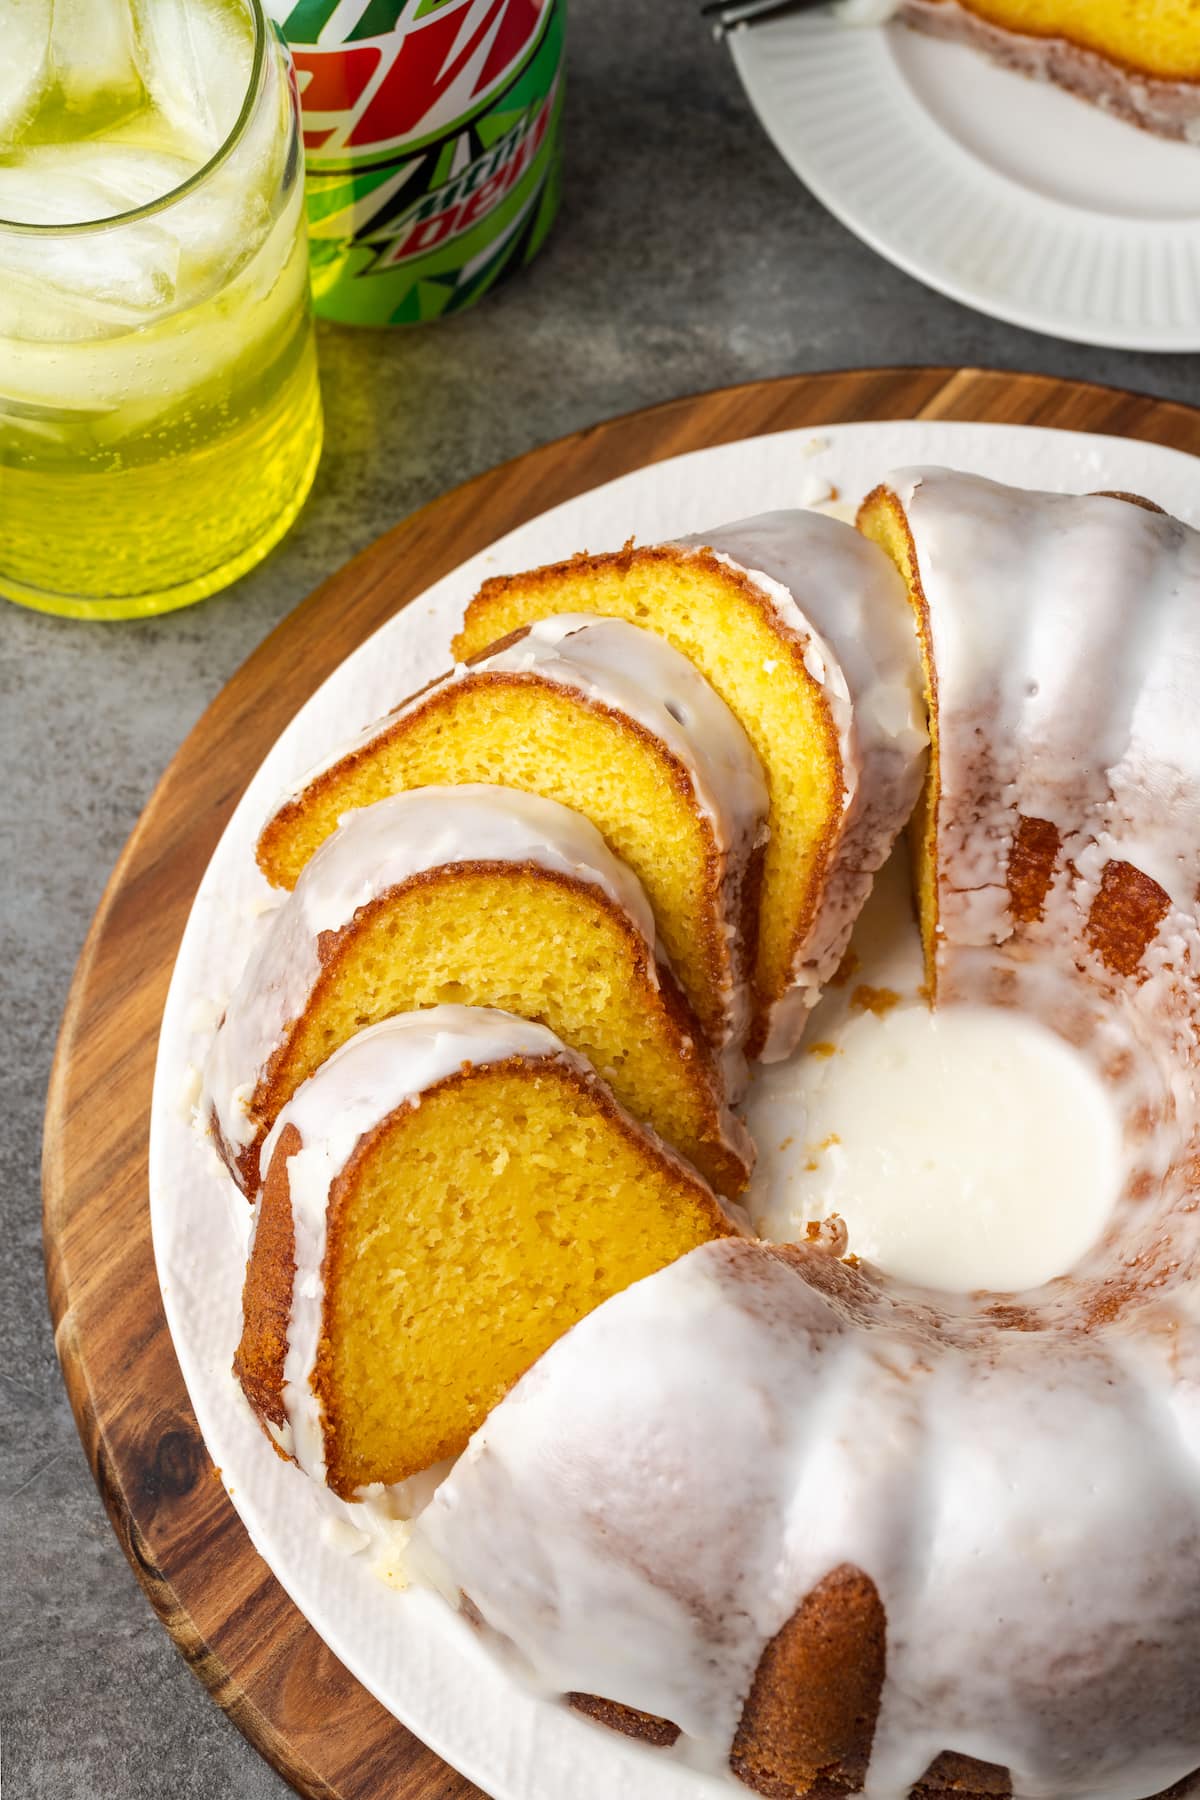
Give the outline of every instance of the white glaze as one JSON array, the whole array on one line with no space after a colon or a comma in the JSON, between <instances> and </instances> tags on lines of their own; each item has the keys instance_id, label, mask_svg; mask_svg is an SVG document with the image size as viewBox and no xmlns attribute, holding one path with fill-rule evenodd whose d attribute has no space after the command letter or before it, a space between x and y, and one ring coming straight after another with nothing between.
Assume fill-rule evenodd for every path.
<instances>
[{"instance_id":1,"label":"white glaze","mask_svg":"<svg viewBox=\"0 0 1200 1800\"><path fill-rule=\"evenodd\" d=\"M285 1359L283 1401L289 1427L275 1439L314 1480L325 1480L325 1450L319 1403L312 1386L324 1304L323 1269L329 1189L363 1136L404 1105L418 1103L423 1091L468 1065L481 1066L515 1056L559 1059L584 1070L588 1066L545 1027L496 1010L441 1005L421 1012L397 1015L359 1033L340 1048L296 1093L282 1110L263 1146L261 1166L265 1176L281 1134L291 1125L298 1129L303 1146L287 1159L296 1266Z\"/></svg>"},{"instance_id":2,"label":"white glaze","mask_svg":"<svg viewBox=\"0 0 1200 1800\"><path fill-rule=\"evenodd\" d=\"M796 952L790 989L773 1008L761 1060L774 1062L792 1053L822 988L836 968L873 879L909 815L923 776L927 735L918 648L903 583L886 555L844 523L819 513L798 510L769 513L680 540L685 549L709 548L768 598L782 633L804 645L805 668L822 689L838 738L843 774L842 815L838 837L810 930Z\"/></svg>"},{"instance_id":3,"label":"white glaze","mask_svg":"<svg viewBox=\"0 0 1200 1800\"><path fill-rule=\"evenodd\" d=\"M1194 624L1200 591L1200 535L1171 519L1118 499L1025 493L980 478L942 470L908 470L889 479L910 520L930 614L940 696L940 922L949 946L998 945L1012 932L1005 872L1018 814L1048 819L1065 834L1051 910L1066 903L1071 923L1088 906L1109 858L1127 860L1158 881L1181 911L1194 912L1200 837L1200 731L1196 730L1196 696L1200 694L1200 636ZM1082 881L1067 892L1072 862Z\"/></svg>"},{"instance_id":4,"label":"white glaze","mask_svg":"<svg viewBox=\"0 0 1200 1800\"><path fill-rule=\"evenodd\" d=\"M658 635L619 619L563 614L535 621L515 644L470 666L472 671L531 673L582 693L589 701L631 717L657 738L688 771L697 801L711 821L717 848L743 858L763 836L768 793L759 761L740 723L690 661Z\"/></svg>"},{"instance_id":5,"label":"white glaze","mask_svg":"<svg viewBox=\"0 0 1200 1800\"><path fill-rule=\"evenodd\" d=\"M934 1348L920 1317L864 1289L858 1302L833 1301L755 1245L710 1244L605 1303L553 1347L485 1423L416 1526L417 1535L546 1684L614 1699L673 1720L718 1764L724 1761L762 1648L827 1572L848 1563L871 1574L888 1613L888 1669L866 1790L868 1800L898 1800L945 1747L1011 1767L1016 1795L1044 1800L1132 1800L1177 1779L1200 1761L1200 1724L1194 1709L1200 1617L1192 1592L1199 1543L1200 1483L1164 1408L1149 1401L1140 1356L1123 1341L1063 1348L1043 1336L997 1335L985 1354ZM1128 1646L1133 1619L1146 1665L1141 1684L1116 1646ZM1088 1745L1089 1768L1062 1759L1063 1743Z\"/></svg>"},{"instance_id":6,"label":"white glaze","mask_svg":"<svg viewBox=\"0 0 1200 1800\"><path fill-rule=\"evenodd\" d=\"M591 822L554 800L520 791L476 784L407 791L348 814L304 868L293 892L277 908L233 995L206 1062L204 1116L214 1112L223 1138L235 1150L249 1145L259 1127L249 1107L258 1082L291 1023L301 1015L320 972L319 934L339 931L353 919L358 909L415 875L440 866L469 861L532 863L596 886L624 911L651 949L655 942L653 917L641 884L610 850Z\"/></svg>"},{"instance_id":7,"label":"white glaze","mask_svg":"<svg viewBox=\"0 0 1200 1800\"><path fill-rule=\"evenodd\" d=\"M1120 1190L1106 1228L1070 1275L1018 1296L931 1296L800 1250L795 1268L746 1243L709 1245L604 1304L551 1349L486 1422L416 1527L425 1550L550 1689L587 1691L674 1720L688 1737L685 1754L723 1767L762 1648L831 1569L850 1563L876 1583L887 1614L887 1671L865 1788L866 1800L900 1800L944 1749L1008 1768L1015 1800L1144 1800L1200 1767L1200 1292L1200 1213L1193 1196L1200 1146L1200 933L1195 922L1200 803L1200 537L1122 501L1021 494L946 471L911 471L890 481L907 507L929 602L941 731L939 1001L1001 1008L1054 1031L1105 1089L1120 1132ZM1085 924L1106 860L1127 859L1162 883L1172 903L1133 977L1114 975L1086 943ZM1041 922L1014 920L1005 875L1021 815L1054 821L1065 841Z\"/></svg>"},{"instance_id":8,"label":"white glaze","mask_svg":"<svg viewBox=\"0 0 1200 1800\"><path fill-rule=\"evenodd\" d=\"M774 1242L804 1241L807 1223L840 1217L848 1232L848 1251L899 1282L952 1292L1031 1289L1071 1269L1099 1240L1120 1190L1124 1151L1116 1111L1094 1070L1046 1026L1011 1009L950 1004L931 1012L923 995L924 969L919 935L912 913L909 861L901 843L877 881L850 940L857 967L844 986L829 989L813 1013L799 1056L761 1072L748 1097L747 1121L759 1155L746 1203L759 1233Z\"/></svg>"}]
</instances>

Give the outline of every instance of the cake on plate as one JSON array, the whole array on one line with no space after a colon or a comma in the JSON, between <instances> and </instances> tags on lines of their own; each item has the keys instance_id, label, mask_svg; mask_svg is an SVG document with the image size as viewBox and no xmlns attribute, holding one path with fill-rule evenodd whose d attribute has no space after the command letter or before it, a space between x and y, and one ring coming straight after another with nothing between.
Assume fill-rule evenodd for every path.
<instances>
[{"instance_id":1,"label":"cake on plate","mask_svg":"<svg viewBox=\"0 0 1200 1800\"><path fill-rule=\"evenodd\" d=\"M920 913L937 1003L1017 1008L1064 1038L1094 1069L1120 1124L1123 1185L1101 1237L1069 1273L1021 1295L937 1295L804 1244L710 1243L621 1293L555 1344L486 1421L416 1524L419 1547L480 1623L572 1704L666 1753L683 1742L690 1764L727 1769L765 1796L993 1796L1117 1800L1186 1793L1200 1758L1200 1310L1197 1306L1200 1018L1197 888L1200 841L1200 535L1132 498L1027 494L945 470L894 474L866 500L859 521L902 571L926 666L933 753L917 823Z\"/></svg>"},{"instance_id":2,"label":"cake on plate","mask_svg":"<svg viewBox=\"0 0 1200 1800\"><path fill-rule=\"evenodd\" d=\"M736 715L754 746L769 785L770 808L755 966L756 1013L750 1053L774 1061L793 1050L821 986L836 968L875 871L886 857L913 802L923 772L924 720L913 641L894 570L847 524L819 513L796 510L758 516L674 542L598 556L585 555L525 574L490 579L471 603L455 645L456 655L470 658L492 639L552 613L566 611L619 616L654 631L692 661Z\"/></svg>"},{"instance_id":3,"label":"cake on plate","mask_svg":"<svg viewBox=\"0 0 1200 1800\"><path fill-rule=\"evenodd\" d=\"M1119 1190L1101 1232L1066 1273L1020 1293L952 1293L902 1284L854 1254L854 1234L765 1243L546 1026L493 1011L434 1006L358 1030L293 1091L265 1141L237 1372L277 1446L340 1496L361 1499L457 1455L414 1525L413 1564L519 1672L590 1720L775 1800L1182 1800L1200 1778L1200 988L1200 535L1135 496L1028 493L943 469L904 469L883 480L859 509L860 552L814 533L812 592L835 560L846 584L811 602L803 559L783 560L778 519L747 522L644 557L587 558L486 590L474 613L480 632L504 628L508 603L534 620L526 634L428 690L311 781L262 834L263 866L290 885L345 812L423 783L502 782L576 806L642 880L661 936L686 947L687 881L705 879L706 857L677 855L667 827L697 841L699 777L673 811L648 776L668 752L695 771L717 720L745 797L762 762L775 831L789 768L809 770L808 796L847 860L812 891L836 921L809 975L818 984L891 838L911 811L928 1001L1019 1013L1065 1042L1102 1088L1120 1146ZM753 670L775 677L791 644L812 680L780 683L779 740L752 722ZM627 696L634 668L692 748ZM758 844L766 786L739 806L741 847ZM754 938L737 908L725 911L731 967ZM542 585L571 616L538 618Z\"/></svg>"},{"instance_id":4,"label":"cake on plate","mask_svg":"<svg viewBox=\"0 0 1200 1800\"><path fill-rule=\"evenodd\" d=\"M641 884L582 815L538 794L466 784L413 789L349 813L306 865L294 889L274 915L226 1010L207 1063L203 1107L225 1160L245 1193L257 1189L261 1144L295 1089L354 1033L389 1016L449 1001L504 1010L546 1025L601 1072L622 1105L686 1157L720 1193L734 1196L745 1188L753 1155L749 1137L726 1103L721 1075L668 963L657 953L653 915Z\"/></svg>"},{"instance_id":5,"label":"cake on plate","mask_svg":"<svg viewBox=\"0 0 1200 1800\"><path fill-rule=\"evenodd\" d=\"M418 694L313 775L267 824L259 839L259 865L272 884L293 887L305 863L346 812L402 790L435 784L492 783L545 795L585 815L637 877L650 900L660 941L714 1048L739 1052L749 1016L748 986L767 798L759 761L741 725L687 658L649 632L618 620L562 617L540 621Z\"/></svg>"},{"instance_id":6,"label":"cake on plate","mask_svg":"<svg viewBox=\"0 0 1200 1800\"><path fill-rule=\"evenodd\" d=\"M701 1179L619 1107L605 1083L546 1028L494 1010L449 1005L393 1017L354 1036L300 1087L280 1113L262 1154L265 1174L245 1283L244 1328L234 1366L243 1390L278 1449L344 1499L377 1485L397 1483L462 1450L473 1429L542 1350L603 1299L697 1245L740 1229Z\"/></svg>"},{"instance_id":7,"label":"cake on plate","mask_svg":"<svg viewBox=\"0 0 1200 1800\"><path fill-rule=\"evenodd\" d=\"M1048 80L1155 134L1200 144L1200 18L1193 0L899 0L897 11L903 22L928 34L976 47L1004 66L1040 80Z\"/></svg>"}]
</instances>

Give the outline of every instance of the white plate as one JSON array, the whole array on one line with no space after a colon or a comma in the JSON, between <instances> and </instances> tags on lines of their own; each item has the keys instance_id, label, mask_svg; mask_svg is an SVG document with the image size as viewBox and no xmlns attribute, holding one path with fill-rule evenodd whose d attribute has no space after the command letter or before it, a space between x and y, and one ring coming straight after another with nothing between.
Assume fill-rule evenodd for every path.
<instances>
[{"instance_id":1,"label":"white plate","mask_svg":"<svg viewBox=\"0 0 1200 1800\"><path fill-rule=\"evenodd\" d=\"M378 1699L435 1750L499 1800L707 1800L746 1792L736 1782L690 1771L672 1752L647 1750L521 1688L437 1594L390 1589L370 1570L367 1554L349 1558L322 1533L328 1497L273 1453L233 1383L229 1364L239 1331L243 1247L249 1210L190 1120L199 1065L216 1021L272 900L251 854L258 828L284 790L313 762L449 664L448 642L466 603L486 574L531 566L581 550L617 548L631 535L650 542L767 508L817 499L834 485L848 501L864 494L891 466L936 461L1034 486L1137 491L1200 524L1195 459L1154 445L1029 428L901 421L776 434L696 452L632 473L541 515L467 562L390 620L331 676L284 731L250 784L204 874L181 945L162 1024L152 1108L149 1172L153 1237L165 1308L183 1375L205 1442L252 1540L288 1593L339 1658Z\"/></svg>"},{"instance_id":2,"label":"white plate","mask_svg":"<svg viewBox=\"0 0 1200 1800\"><path fill-rule=\"evenodd\" d=\"M781 18L729 34L734 63L763 125L787 163L839 220L881 254L934 289L1008 322L1085 343L1143 350L1200 350L1200 147L1156 138L1057 88L1002 69L977 52L926 37L901 25L848 27L811 13Z\"/></svg>"}]
</instances>

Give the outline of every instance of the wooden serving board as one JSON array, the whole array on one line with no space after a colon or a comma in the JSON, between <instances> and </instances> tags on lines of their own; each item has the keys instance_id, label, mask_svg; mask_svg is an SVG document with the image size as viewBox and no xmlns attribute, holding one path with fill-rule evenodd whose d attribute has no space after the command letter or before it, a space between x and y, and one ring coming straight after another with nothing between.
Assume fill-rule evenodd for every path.
<instances>
[{"instance_id":1,"label":"wooden serving board","mask_svg":"<svg viewBox=\"0 0 1200 1800\"><path fill-rule=\"evenodd\" d=\"M157 1033L174 959L197 884L248 777L291 716L342 659L399 607L494 539L543 510L625 472L685 451L772 431L872 419L933 418L1030 424L1143 438L1200 454L1200 411L1142 396L1035 376L962 369L915 367L807 375L727 389L641 411L544 446L449 493L389 532L326 582L271 635L214 701L171 763L121 855L82 951L63 1021L47 1104L43 1177L46 1260L57 1347L75 1417L114 1529L154 1608L196 1673L250 1741L303 1794L329 1800L468 1800L479 1791L437 1759L356 1683L296 1610L251 1545L201 1441L168 1334L153 1265L147 1190L148 1122Z\"/></svg>"}]
</instances>

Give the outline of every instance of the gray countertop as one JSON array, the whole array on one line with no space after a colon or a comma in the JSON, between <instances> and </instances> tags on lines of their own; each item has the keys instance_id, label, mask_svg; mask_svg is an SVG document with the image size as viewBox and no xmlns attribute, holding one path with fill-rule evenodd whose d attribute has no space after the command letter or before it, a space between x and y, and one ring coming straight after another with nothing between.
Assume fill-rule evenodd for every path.
<instances>
[{"instance_id":1,"label":"gray countertop","mask_svg":"<svg viewBox=\"0 0 1200 1800\"><path fill-rule=\"evenodd\" d=\"M753 118L729 64L685 0L572 0L565 211L538 263L469 316L411 333L320 333L328 438L313 494L291 535L261 567L220 598L159 620L89 628L0 605L0 763L4 784L0 950L9 1044L3 1060L0 1161L7 1248L0 1277L0 1397L4 1436L0 1553L7 1621L0 1691L4 1770L13 1800L122 1800L170 1793L174 1800L251 1800L287 1790L204 1694L153 1617L111 1533L85 1464L55 1360L42 1283L38 1165L43 1101L55 1034L78 950L110 869L165 764L202 709L260 640L313 586L386 528L452 485L533 445L615 413L717 385L804 370L879 363L981 364L1087 378L1200 404L1200 360L1093 350L1006 328L929 292L873 255L820 208L784 167Z\"/></svg>"}]
</instances>

